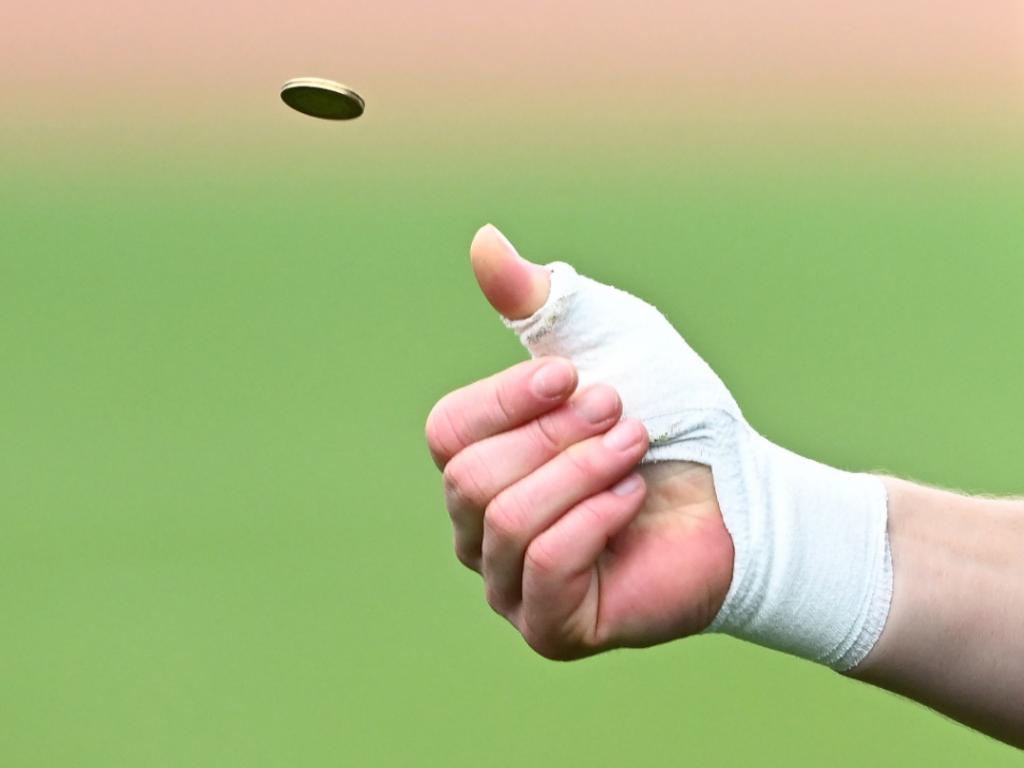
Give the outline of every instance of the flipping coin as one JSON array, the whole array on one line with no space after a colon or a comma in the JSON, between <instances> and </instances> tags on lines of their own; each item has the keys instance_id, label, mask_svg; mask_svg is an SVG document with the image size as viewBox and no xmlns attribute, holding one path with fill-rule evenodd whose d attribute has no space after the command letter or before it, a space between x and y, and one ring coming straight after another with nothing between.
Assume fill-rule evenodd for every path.
<instances>
[{"instance_id":1,"label":"flipping coin","mask_svg":"<svg viewBox=\"0 0 1024 768\"><path fill-rule=\"evenodd\" d=\"M303 77L289 80L282 87L280 95L285 104L304 114L328 120L347 120L356 118L363 114L365 106L363 98L353 90L339 83L321 78Z\"/></svg>"}]
</instances>

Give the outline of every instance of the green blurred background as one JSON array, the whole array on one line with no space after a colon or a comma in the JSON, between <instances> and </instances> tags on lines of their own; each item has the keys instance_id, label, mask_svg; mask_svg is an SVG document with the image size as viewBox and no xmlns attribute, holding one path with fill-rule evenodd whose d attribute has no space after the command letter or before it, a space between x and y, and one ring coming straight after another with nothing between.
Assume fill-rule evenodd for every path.
<instances>
[{"instance_id":1,"label":"green blurred background","mask_svg":"<svg viewBox=\"0 0 1024 768\"><path fill-rule=\"evenodd\" d=\"M538 97L524 75L503 92L500 65L452 93L419 91L418 59L387 71L356 124L325 124L289 112L276 101L280 81L304 73L348 79L342 63L372 68L349 51L343 63L293 47L287 54L238 53L258 74L196 88L133 69L131 90L114 76L126 61L97 52L95 72L77 60L61 80L50 70L14 91L0 147L0 761L4 766L645 765L779 766L1024 765L1018 753L908 702L797 660L715 636L561 665L537 658L484 602L480 582L454 560L437 476L421 438L426 412L443 393L524 357L476 291L466 253L474 229L492 220L533 260L560 259L656 302L728 382L753 425L786 447L846 468L883 470L942 485L998 494L1020 493L1019 399L1024 159L1015 100L993 88L978 105L941 93L911 107L899 88L868 98L829 85L809 94L779 76L790 106L773 110L752 95L738 106L650 87L625 94L621 112L593 85L618 59ZM137 38L161 34L138 21Z\"/></svg>"}]
</instances>

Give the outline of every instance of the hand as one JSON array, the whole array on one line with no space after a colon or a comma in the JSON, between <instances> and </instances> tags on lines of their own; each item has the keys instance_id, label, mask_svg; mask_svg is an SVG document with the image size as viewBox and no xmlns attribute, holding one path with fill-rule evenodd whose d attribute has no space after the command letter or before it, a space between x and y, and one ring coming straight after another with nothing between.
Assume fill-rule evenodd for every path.
<instances>
[{"instance_id":1,"label":"hand","mask_svg":"<svg viewBox=\"0 0 1024 768\"><path fill-rule=\"evenodd\" d=\"M547 658L572 659L620 646L645 646L700 632L713 620L729 589L734 551L718 507L710 470L701 464L670 462L634 468L647 449L647 436L638 420L620 420L622 406L614 389L598 384L576 393L576 373L567 359L543 358L521 364L445 396L431 412L426 429L431 454L444 473L446 503L452 520L458 559L484 576L488 603L517 627L529 644ZM485 295L502 315L512 318L529 316L547 297L547 271L518 257L495 229L487 227L479 232L471 248L474 270Z\"/></svg>"}]
</instances>

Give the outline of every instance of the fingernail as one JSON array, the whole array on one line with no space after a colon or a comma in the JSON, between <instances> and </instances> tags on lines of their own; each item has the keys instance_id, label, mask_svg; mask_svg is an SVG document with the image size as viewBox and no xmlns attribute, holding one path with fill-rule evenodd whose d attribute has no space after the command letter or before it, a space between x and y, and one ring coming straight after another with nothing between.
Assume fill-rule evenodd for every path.
<instances>
[{"instance_id":1,"label":"fingernail","mask_svg":"<svg viewBox=\"0 0 1024 768\"><path fill-rule=\"evenodd\" d=\"M632 473L611 488L611 492L617 496L626 496L638 491L643 484L641 476L637 473Z\"/></svg>"},{"instance_id":2,"label":"fingernail","mask_svg":"<svg viewBox=\"0 0 1024 768\"><path fill-rule=\"evenodd\" d=\"M492 224L487 224L486 227L490 228L497 236L506 249L512 254L519 256L517 249L512 244L506 236L497 227Z\"/></svg>"},{"instance_id":3,"label":"fingernail","mask_svg":"<svg viewBox=\"0 0 1024 768\"><path fill-rule=\"evenodd\" d=\"M614 450L624 451L635 446L642 440L643 432L640 423L634 420L625 420L620 422L608 432L604 436L602 440L604 445Z\"/></svg>"},{"instance_id":4,"label":"fingernail","mask_svg":"<svg viewBox=\"0 0 1024 768\"><path fill-rule=\"evenodd\" d=\"M579 412L586 421L593 424L604 422L615 415L618 407L618 397L612 388L601 386L587 388L572 403L572 407Z\"/></svg>"},{"instance_id":5,"label":"fingernail","mask_svg":"<svg viewBox=\"0 0 1024 768\"><path fill-rule=\"evenodd\" d=\"M534 393L541 398L550 399L563 397L570 392L574 384L574 374L572 368L565 363L552 362L541 367L532 377L531 384Z\"/></svg>"}]
</instances>

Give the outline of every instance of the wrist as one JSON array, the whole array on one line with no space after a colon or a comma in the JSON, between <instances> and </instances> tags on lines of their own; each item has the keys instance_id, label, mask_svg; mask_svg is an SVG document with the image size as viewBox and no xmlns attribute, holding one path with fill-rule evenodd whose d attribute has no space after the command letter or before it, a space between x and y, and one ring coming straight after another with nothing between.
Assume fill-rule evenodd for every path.
<instances>
[{"instance_id":1,"label":"wrist","mask_svg":"<svg viewBox=\"0 0 1024 768\"><path fill-rule=\"evenodd\" d=\"M847 472L798 456L768 441L744 423L736 425L729 450L740 457L716 482L725 520L737 547L734 577L724 608L710 628L842 670L855 666L869 652L882 632L890 606L892 576L886 529L887 504L885 487L878 477Z\"/></svg>"}]
</instances>

